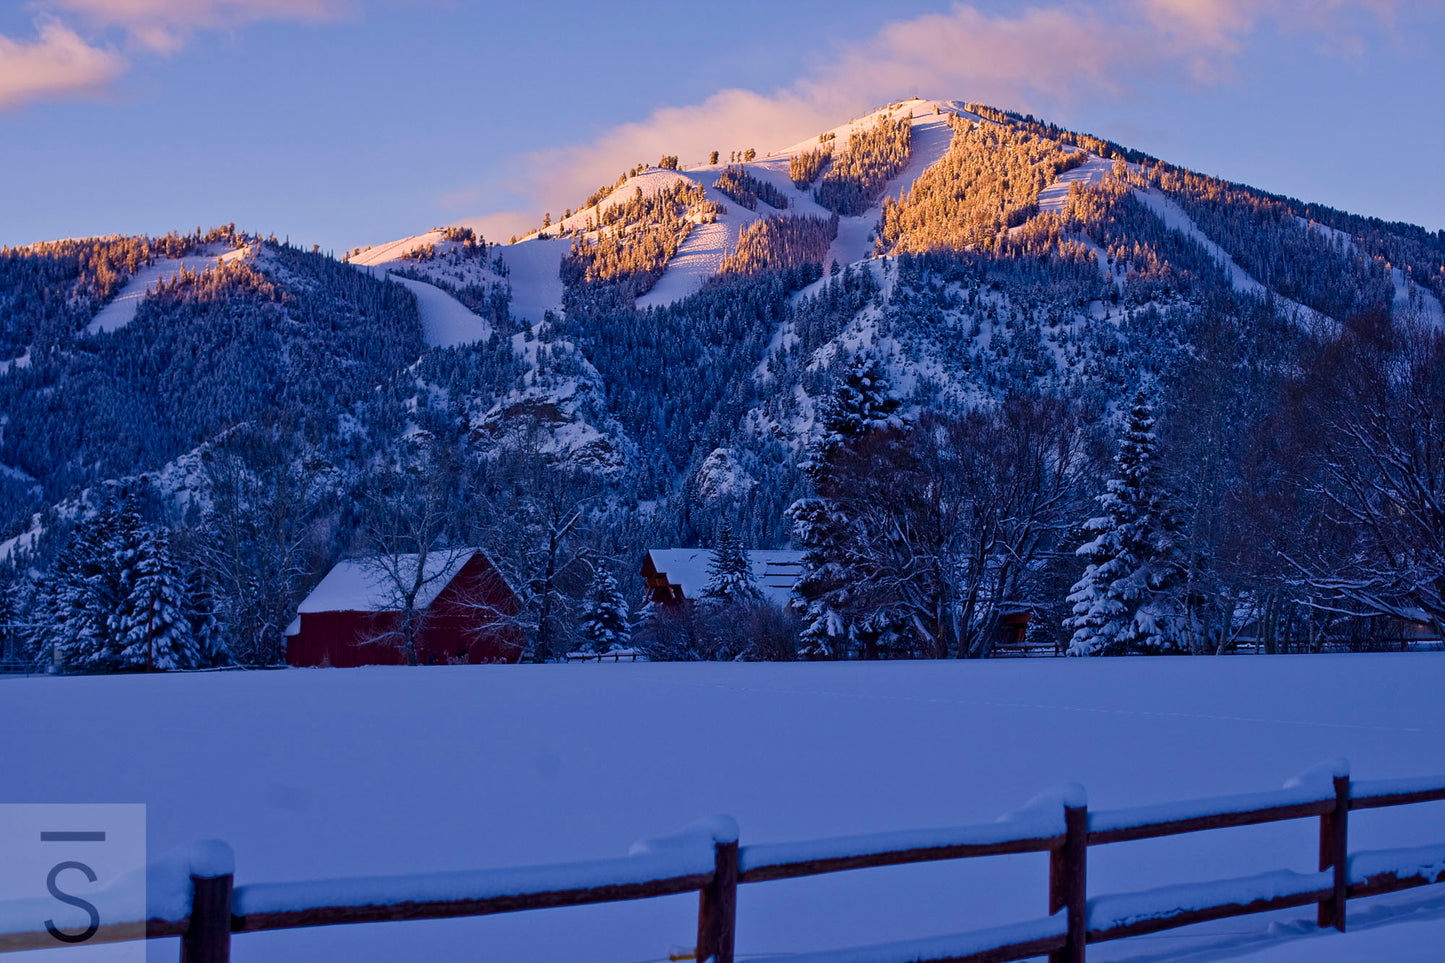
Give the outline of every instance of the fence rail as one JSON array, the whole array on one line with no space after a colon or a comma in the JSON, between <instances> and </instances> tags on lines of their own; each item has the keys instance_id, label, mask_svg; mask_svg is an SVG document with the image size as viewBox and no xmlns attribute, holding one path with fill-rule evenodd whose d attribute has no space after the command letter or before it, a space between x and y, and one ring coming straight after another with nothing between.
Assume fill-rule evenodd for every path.
<instances>
[{"instance_id":1,"label":"fence rail","mask_svg":"<svg viewBox=\"0 0 1445 963\"><path fill-rule=\"evenodd\" d=\"M722 816L675 836L639 844L628 858L503 870L326 880L307 883L258 883L235 887L228 849L216 843L197 849L211 855L189 866L189 906L148 912L149 920L105 923L94 941L181 937L181 963L228 963L232 933L339 924L461 917L699 893L696 960L733 963L739 885L885 866L1006 854L1048 852L1048 916L1010 926L849 951L850 961L911 959L920 963L994 963L1048 954L1052 963L1083 963L1087 944L1115 940L1216 919L1316 904L1318 925L1344 931L1346 900L1445 882L1445 845L1348 854L1348 812L1445 800L1445 777L1350 782L1347 763L1337 760L1315 768L1278 791L1090 813L1081 787L1069 786L1047 793L995 823L778 844L739 846L736 824ZM1313 817L1320 819L1318 873L1278 871L1247 877L1088 898L1087 855L1090 846ZM39 927L16 926L14 904L0 904L0 953L57 946L55 938ZM827 953L789 956L791 963L827 960Z\"/></svg>"}]
</instances>

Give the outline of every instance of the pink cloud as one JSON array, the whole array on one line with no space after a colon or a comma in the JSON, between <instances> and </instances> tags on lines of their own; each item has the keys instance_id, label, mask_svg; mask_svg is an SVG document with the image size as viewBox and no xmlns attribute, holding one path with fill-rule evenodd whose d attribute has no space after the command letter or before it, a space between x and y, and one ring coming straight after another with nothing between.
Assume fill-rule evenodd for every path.
<instances>
[{"instance_id":1,"label":"pink cloud","mask_svg":"<svg viewBox=\"0 0 1445 963\"><path fill-rule=\"evenodd\" d=\"M99 28L122 28L140 45L155 52L172 52L182 45L189 34L197 30L230 27L263 20L322 21L342 15L350 9L353 0L43 0L46 9L75 16L88 25Z\"/></svg>"},{"instance_id":2,"label":"pink cloud","mask_svg":"<svg viewBox=\"0 0 1445 963\"><path fill-rule=\"evenodd\" d=\"M645 118L613 127L592 141L535 153L519 159L509 192L533 202L537 211L570 206L639 161L653 161L663 153L677 153L685 164L702 160L708 151L754 146L762 150L788 145L891 100L909 96L964 98L1042 113L1090 98L1118 100L1169 85L1218 83L1230 76L1245 38L1267 19L1287 31L1317 33L1326 49L1346 53L1357 40L1358 16L1389 24L1402 7L1422 8L1427 0L1114 0L1088 4L1065 2L995 14L961 2L945 12L887 24L872 37L837 50L792 85L767 93L736 89L723 90L696 104L658 108ZM719 143L719 132L726 132L733 143Z\"/></svg>"},{"instance_id":3,"label":"pink cloud","mask_svg":"<svg viewBox=\"0 0 1445 963\"><path fill-rule=\"evenodd\" d=\"M126 71L127 63L121 56L111 51L91 46L67 27L52 22L41 25L37 41L25 43L0 35L0 109L15 107L35 100L96 94Z\"/></svg>"}]
</instances>

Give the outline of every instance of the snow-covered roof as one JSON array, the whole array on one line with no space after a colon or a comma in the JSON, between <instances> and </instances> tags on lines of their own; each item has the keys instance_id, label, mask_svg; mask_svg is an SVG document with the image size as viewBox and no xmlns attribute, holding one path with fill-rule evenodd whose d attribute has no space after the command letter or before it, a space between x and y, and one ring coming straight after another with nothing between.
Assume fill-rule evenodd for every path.
<instances>
[{"instance_id":1,"label":"snow-covered roof","mask_svg":"<svg viewBox=\"0 0 1445 963\"><path fill-rule=\"evenodd\" d=\"M342 560L334 567L299 606L298 614L344 611L376 612L401 610L395 579L387 571L394 568L405 575L416 572L419 555L403 555ZM425 609L452 580L464 565L478 553L478 549L435 550L427 555L423 571L425 583L414 600L415 609Z\"/></svg>"},{"instance_id":2,"label":"snow-covered roof","mask_svg":"<svg viewBox=\"0 0 1445 963\"><path fill-rule=\"evenodd\" d=\"M787 604L793 587L802 572L804 552L781 550L751 550L747 552L754 583L768 600L783 607ZM647 554L658 573L665 576L670 584L678 586L684 598L695 599L700 598L708 583L713 551L706 549L651 549Z\"/></svg>"}]
</instances>

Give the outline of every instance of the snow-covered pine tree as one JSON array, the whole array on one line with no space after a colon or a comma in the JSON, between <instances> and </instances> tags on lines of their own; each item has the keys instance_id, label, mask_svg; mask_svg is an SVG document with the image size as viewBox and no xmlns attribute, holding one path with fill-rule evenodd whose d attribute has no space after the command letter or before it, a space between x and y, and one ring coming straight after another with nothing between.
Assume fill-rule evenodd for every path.
<instances>
[{"instance_id":1,"label":"snow-covered pine tree","mask_svg":"<svg viewBox=\"0 0 1445 963\"><path fill-rule=\"evenodd\" d=\"M752 578L750 562L740 540L729 524L724 524L712 553L709 565L709 577L702 599L709 604L723 604L759 600L761 595Z\"/></svg>"},{"instance_id":2,"label":"snow-covered pine tree","mask_svg":"<svg viewBox=\"0 0 1445 963\"><path fill-rule=\"evenodd\" d=\"M186 575L184 595L186 600L189 629L196 651L199 665L214 666L226 664L229 660L218 619L218 593L204 570L197 566L190 569Z\"/></svg>"},{"instance_id":3,"label":"snow-covered pine tree","mask_svg":"<svg viewBox=\"0 0 1445 963\"><path fill-rule=\"evenodd\" d=\"M605 566L597 565L583 605L579 633L586 646L594 652L603 653L616 649L627 648L631 641L628 604L613 575Z\"/></svg>"},{"instance_id":4,"label":"snow-covered pine tree","mask_svg":"<svg viewBox=\"0 0 1445 963\"><path fill-rule=\"evenodd\" d=\"M1142 389L1134 399L1115 463L1117 475L1098 498L1103 514L1086 522L1084 530L1094 536L1076 551L1089 563L1068 598L1074 614L1065 621L1065 629L1073 632L1070 655L1119 655L1133 652L1158 654L1184 650L1186 609L1181 595L1184 569L1176 523L1158 472L1155 421L1147 395Z\"/></svg>"},{"instance_id":5,"label":"snow-covered pine tree","mask_svg":"<svg viewBox=\"0 0 1445 963\"><path fill-rule=\"evenodd\" d=\"M840 658L853 646L853 626L846 614L850 592L857 579L849 570L847 546L853 524L839 496L846 481L835 468L839 456L871 430L902 425L897 413L901 403L891 395L891 386L881 363L871 355L861 354L852 359L834 393L822 403L822 435L802 468L813 484L817 496L796 501L786 512L793 524L795 542L805 550L804 570L794 589L795 606L804 612L804 627L800 635L800 653L813 658Z\"/></svg>"},{"instance_id":6,"label":"snow-covered pine tree","mask_svg":"<svg viewBox=\"0 0 1445 963\"><path fill-rule=\"evenodd\" d=\"M135 511L119 511L113 501L107 501L94 516L79 523L52 568L53 579L43 610L45 644L58 644L64 664L70 669L82 671L109 671L115 667L117 654L110 618L126 596L124 576L117 558L123 544L129 544L129 539L122 537L122 526L139 526L139 517Z\"/></svg>"},{"instance_id":7,"label":"snow-covered pine tree","mask_svg":"<svg viewBox=\"0 0 1445 963\"><path fill-rule=\"evenodd\" d=\"M163 530L142 528L136 549L130 557L131 589L112 621L116 643L118 668L158 670L193 667L199 662L187 615L183 592L183 578L171 554L169 538Z\"/></svg>"},{"instance_id":8,"label":"snow-covered pine tree","mask_svg":"<svg viewBox=\"0 0 1445 963\"><path fill-rule=\"evenodd\" d=\"M814 456L808 464L815 469L836 446L847 444L872 429L889 426L901 427L901 420L896 416L901 401L891 396L891 386L881 362L871 354L864 353L854 357L847 367L842 380L821 407L823 433Z\"/></svg>"}]
</instances>

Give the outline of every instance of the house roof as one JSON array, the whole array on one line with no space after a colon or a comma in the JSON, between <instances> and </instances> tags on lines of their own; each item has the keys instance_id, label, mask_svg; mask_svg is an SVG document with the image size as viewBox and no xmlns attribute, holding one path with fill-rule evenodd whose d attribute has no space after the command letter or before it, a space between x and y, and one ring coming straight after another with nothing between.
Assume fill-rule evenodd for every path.
<instances>
[{"instance_id":1,"label":"house roof","mask_svg":"<svg viewBox=\"0 0 1445 963\"><path fill-rule=\"evenodd\" d=\"M754 583L768 600L781 606L787 605L794 585L802 573L804 553L799 551L779 550L751 550L747 552ZM651 549L647 557L658 574L665 576L669 583L681 589L683 597L693 599L701 597L708 583L713 551L706 549Z\"/></svg>"},{"instance_id":2,"label":"house roof","mask_svg":"<svg viewBox=\"0 0 1445 963\"><path fill-rule=\"evenodd\" d=\"M368 612L399 611L402 607L395 581L387 571L394 565L401 573L415 573L419 554L351 559L339 561L299 606L298 614L344 611ZM463 566L479 553L478 549L435 550L427 555L423 571L425 582L413 602L416 609L426 609L456 576Z\"/></svg>"}]
</instances>

